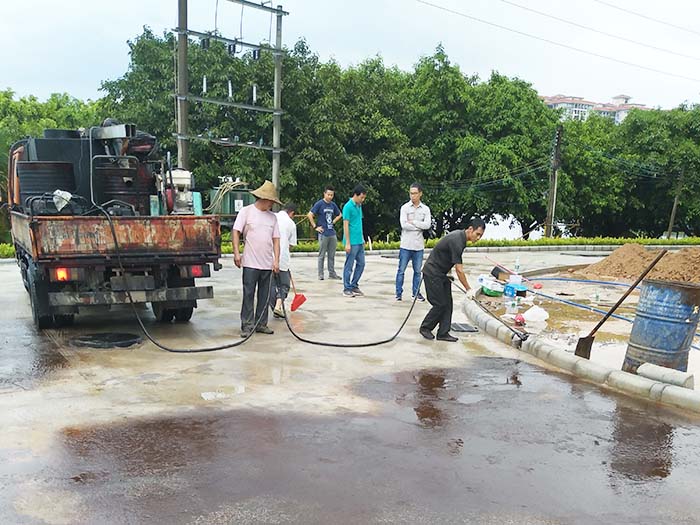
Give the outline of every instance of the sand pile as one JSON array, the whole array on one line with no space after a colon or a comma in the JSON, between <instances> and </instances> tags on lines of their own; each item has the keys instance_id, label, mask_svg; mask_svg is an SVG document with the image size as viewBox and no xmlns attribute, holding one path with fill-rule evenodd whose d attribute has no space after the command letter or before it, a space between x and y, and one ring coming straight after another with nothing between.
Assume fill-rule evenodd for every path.
<instances>
[{"instance_id":1,"label":"sand pile","mask_svg":"<svg viewBox=\"0 0 700 525\"><path fill-rule=\"evenodd\" d=\"M647 249L637 244L626 244L616 250L603 260L577 272L590 279L609 278L625 280L634 280L639 276L658 254L658 249ZM694 247L683 249L674 253L668 252L656 266L647 277L657 279L700 283L700 248Z\"/></svg>"}]
</instances>

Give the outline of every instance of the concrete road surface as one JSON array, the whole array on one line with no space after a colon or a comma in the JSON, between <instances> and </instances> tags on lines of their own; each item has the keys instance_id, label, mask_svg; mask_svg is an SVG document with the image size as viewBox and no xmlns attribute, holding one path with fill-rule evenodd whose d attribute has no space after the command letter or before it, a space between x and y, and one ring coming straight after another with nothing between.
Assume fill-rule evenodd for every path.
<instances>
[{"instance_id":1,"label":"concrete road surface","mask_svg":"<svg viewBox=\"0 0 700 525\"><path fill-rule=\"evenodd\" d=\"M32 325L29 304L15 264L0 264L4 306L0 311L0 522L30 524L160 523L177 524L309 523L616 523L699 523L700 490L700 428L698 419L607 392L553 371L482 334L461 335L458 343L429 342L416 332L429 304L419 304L396 341L382 346L350 349L303 344L292 337L282 320L270 320L275 335L257 334L243 346L218 352L185 355L163 352L148 342L128 349L78 349L69 342L76 336L96 332L139 332L128 309L79 317L72 328L37 333ZM393 301L396 259L370 255L361 285L367 297L344 299L338 281L316 281L315 258L293 258L297 285L309 300L289 318L294 329L309 339L348 343L369 342L391 336L408 312L411 303ZM148 309L140 310L150 331L169 346L194 347L239 340L240 274L229 258L211 280L217 298L202 302L189 324L158 325ZM520 262L527 268L595 259L548 253L522 253ZM481 253L464 257L474 275L493 267ZM516 253L497 254L502 263L513 263Z\"/></svg>"}]
</instances>

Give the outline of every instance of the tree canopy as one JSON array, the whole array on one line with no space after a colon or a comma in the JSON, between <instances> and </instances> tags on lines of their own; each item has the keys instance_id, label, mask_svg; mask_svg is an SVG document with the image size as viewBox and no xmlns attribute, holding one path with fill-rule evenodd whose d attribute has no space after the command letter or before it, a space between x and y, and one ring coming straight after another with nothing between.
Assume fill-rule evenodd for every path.
<instances>
[{"instance_id":1,"label":"tree canopy","mask_svg":"<svg viewBox=\"0 0 700 525\"><path fill-rule=\"evenodd\" d=\"M526 226L535 221L544 222L553 139L561 114L546 107L528 82L493 72L487 80L463 73L439 45L431 56L421 57L410 72L386 66L379 55L344 69L334 61L322 62L302 39L285 53L283 61L281 193L284 200L293 200L306 210L319 198L325 184L334 184L340 206L359 181L369 188L365 214L365 233L378 238L397 235L399 206L408 199L409 184L419 181L425 188L424 200L434 212L437 233L458 227L476 213L489 220L497 216L511 216ZM674 195L681 195L675 229L700 234L700 202L697 198L700 127L700 108L683 106L671 111L632 111L621 125L602 117L565 122L556 218L586 235L658 235L666 230ZM102 99L83 102L64 94L53 95L43 103L32 97L16 99L11 91L0 91L0 169L4 170L8 146L15 140L48 127L72 128L93 126L109 115L158 136L164 150L175 151L175 83L174 64L176 39L168 32L159 37L147 28L130 43L130 65L122 77L102 82ZM217 184L219 176L239 177L254 186L271 176L270 152L217 145L206 140L225 137L269 145L273 140L271 115L197 102L190 104L190 134L201 136L190 146L191 166L201 190ZM232 101L252 103L251 87L257 85L258 105L272 107L273 58L265 52L256 61L250 53L230 55L224 45L213 40L207 50L193 42L189 48L190 94L228 100L230 84ZM207 91L203 93L203 76L207 78Z\"/></svg>"}]
</instances>

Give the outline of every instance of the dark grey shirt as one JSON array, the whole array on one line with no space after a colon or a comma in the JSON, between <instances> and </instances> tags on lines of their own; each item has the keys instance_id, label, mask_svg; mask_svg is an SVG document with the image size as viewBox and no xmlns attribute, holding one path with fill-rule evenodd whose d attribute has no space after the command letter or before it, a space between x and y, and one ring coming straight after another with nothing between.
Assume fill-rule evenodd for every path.
<instances>
[{"instance_id":1,"label":"dark grey shirt","mask_svg":"<svg viewBox=\"0 0 700 525\"><path fill-rule=\"evenodd\" d=\"M458 230L450 233L441 239L432 250L428 259L423 269L423 274L436 276L441 275L446 275L454 265L462 263L462 254L467 242L465 230Z\"/></svg>"}]
</instances>

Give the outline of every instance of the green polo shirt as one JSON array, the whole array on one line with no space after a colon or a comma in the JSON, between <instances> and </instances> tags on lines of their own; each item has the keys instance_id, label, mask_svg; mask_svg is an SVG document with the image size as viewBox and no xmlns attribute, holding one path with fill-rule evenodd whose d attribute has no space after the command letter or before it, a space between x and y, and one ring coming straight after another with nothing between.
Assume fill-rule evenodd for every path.
<instances>
[{"instance_id":1,"label":"green polo shirt","mask_svg":"<svg viewBox=\"0 0 700 525\"><path fill-rule=\"evenodd\" d=\"M346 219L349 223L349 227L350 245L364 244L362 221L363 217L362 206L357 204L350 198L349 201L344 205L342 214L344 222ZM346 243L345 235L342 242Z\"/></svg>"}]
</instances>

